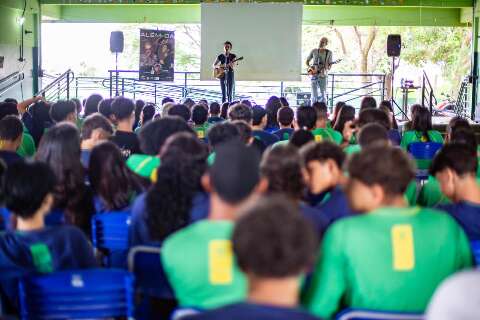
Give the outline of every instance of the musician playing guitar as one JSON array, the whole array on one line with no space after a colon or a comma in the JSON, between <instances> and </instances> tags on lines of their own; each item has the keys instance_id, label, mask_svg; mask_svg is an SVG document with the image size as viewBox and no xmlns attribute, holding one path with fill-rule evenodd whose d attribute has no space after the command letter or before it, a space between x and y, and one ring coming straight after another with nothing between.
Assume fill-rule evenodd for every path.
<instances>
[{"instance_id":1,"label":"musician playing guitar","mask_svg":"<svg viewBox=\"0 0 480 320\"><path fill-rule=\"evenodd\" d=\"M220 54L216 59L212 67L216 68L223 67L225 71L225 74L219 78L222 94L222 102L231 102L233 97L232 96L234 85L234 62L233 62L236 58L235 54L231 53L232 44L229 40L224 43L224 53Z\"/></svg>"},{"instance_id":2,"label":"musician playing guitar","mask_svg":"<svg viewBox=\"0 0 480 320\"><path fill-rule=\"evenodd\" d=\"M332 52L325 47L328 45L328 40L326 37L322 37L319 44L319 48L313 49L307 57L306 64L309 69L309 73L312 76L311 81L311 93L312 91L311 102L312 104L317 101L321 101L326 102L326 91L328 76L328 72L332 65ZM320 96L318 96L318 89L320 92ZM312 66L310 63L313 58Z\"/></svg>"}]
</instances>

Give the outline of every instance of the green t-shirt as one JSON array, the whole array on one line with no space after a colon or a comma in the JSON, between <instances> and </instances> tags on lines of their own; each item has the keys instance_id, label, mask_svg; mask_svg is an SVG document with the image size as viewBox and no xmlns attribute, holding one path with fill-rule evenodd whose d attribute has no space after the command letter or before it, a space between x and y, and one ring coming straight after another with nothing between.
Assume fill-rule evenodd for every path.
<instances>
[{"instance_id":1,"label":"green t-shirt","mask_svg":"<svg viewBox=\"0 0 480 320\"><path fill-rule=\"evenodd\" d=\"M401 208L385 207L371 213L343 219L336 222L327 231L320 251L321 255L315 268L311 286L304 296L304 305L313 313L324 318L330 318L343 307L389 311L410 312L423 312L436 288L445 278L457 271L472 266L472 258L468 240L464 232L449 214L430 209L422 209L418 207Z\"/></svg>"},{"instance_id":2,"label":"green t-shirt","mask_svg":"<svg viewBox=\"0 0 480 320\"><path fill-rule=\"evenodd\" d=\"M28 130L24 127L23 131L23 135L22 142L20 146L17 151L17 154L21 156L22 157L33 157L36 151L36 149L34 141L32 137L28 132Z\"/></svg>"},{"instance_id":3,"label":"green t-shirt","mask_svg":"<svg viewBox=\"0 0 480 320\"><path fill-rule=\"evenodd\" d=\"M195 131L198 138L202 140L205 139L206 139L207 135L208 123L205 123L205 124L197 126L194 127L194 131Z\"/></svg>"},{"instance_id":4,"label":"green t-shirt","mask_svg":"<svg viewBox=\"0 0 480 320\"><path fill-rule=\"evenodd\" d=\"M426 207L434 207L438 205L452 203L442 192L438 181L434 176L429 176L427 181L422 187L419 194L417 201L418 205Z\"/></svg>"},{"instance_id":5,"label":"green t-shirt","mask_svg":"<svg viewBox=\"0 0 480 320\"><path fill-rule=\"evenodd\" d=\"M403 134L400 146L404 149L407 150L409 144L417 142L430 142L443 143L443 138L440 132L435 130L432 130L428 131L428 140L422 133L422 132L410 130L411 131L407 131Z\"/></svg>"},{"instance_id":6,"label":"green t-shirt","mask_svg":"<svg viewBox=\"0 0 480 320\"><path fill-rule=\"evenodd\" d=\"M162 263L166 274L181 307L196 307L202 309L211 309L244 300L247 294L247 282L244 275L237 266L232 248L231 238L234 224L229 221L217 221L205 220L193 224L175 233L164 242L161 255Z\"/></svg>"},{"instance_id":7,"label":"green t-shirt","mask_svg":"<svg viewBox=\"0 0 480 320\"><path fill-rule=\"evenodd\" d=\"M344 152L348 155L353 155L351 154L359 153L361 150L361 146L357 144L352 144L354 145L348 145L348 146L344 148Z\"/></svg>"},{"instance_id":8,"label":"green t-shirt","mask_svg":"<svg viewBox=\"0 0 480 320\"><path fill-rule=\"evenodd\" d=\"M324 140L328 140L336 143L337 144L341 144L343 139L342 135L341 133L330 128L317 128L311 131L315 138L315 141L320 142Z\"/></svg>"},{"instance_id":9,"label":"green t-shirt","mask_svg":"<svg viewBox=\"0 0 480 320\"><path fill-rule=\"evenodd\" d=\"M412 206L416 205L417 201L417 184L415 180L412 180L408 186L404 196L410 206Z\"/></svg>"}]
</instances>

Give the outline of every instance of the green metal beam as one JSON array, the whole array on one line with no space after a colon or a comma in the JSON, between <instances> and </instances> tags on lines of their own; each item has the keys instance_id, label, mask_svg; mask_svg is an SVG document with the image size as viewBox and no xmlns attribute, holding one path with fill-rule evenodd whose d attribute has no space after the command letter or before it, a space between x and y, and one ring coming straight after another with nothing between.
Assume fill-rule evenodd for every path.
<instances>
[{"instance_id":1,"label":"green metal beam","mask_svg":"<svg viewBox=\"0 0 480 320\"><path fill-rule=\"evenodd\" d=\"M321 5L339 5L378 6L424 7L447 8L458 8L473 7L474 0L296 0L299 2L303 2L304 4ZM238 2L235 0L209 0L205 1L195 0L39 0L43 4L105 4L109 5L128 4L136 4L140 5L147 4L197 4L201 2L221 2ZM290 0L241 0L240 2L254 3L263 2L293 2ZM7 1L15 1L13 0L4 0Z\"/></svg>"}]
</instances>

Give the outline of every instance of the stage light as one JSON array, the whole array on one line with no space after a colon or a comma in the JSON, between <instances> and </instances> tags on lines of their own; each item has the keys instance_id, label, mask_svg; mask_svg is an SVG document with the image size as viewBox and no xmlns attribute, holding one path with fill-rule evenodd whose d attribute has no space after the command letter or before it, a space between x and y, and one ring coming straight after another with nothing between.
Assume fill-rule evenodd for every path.
<instances>
[{"instance_id":1,"label":"stage light","mask_svg":"<svg viewBox=\"0 0 480 320\"><path fill-rule=\"evenodd\" d=\"M19 17L17 17L17 22L21 27L25 22L25 17L23 16Z\"/></svg>"}]
</instances>

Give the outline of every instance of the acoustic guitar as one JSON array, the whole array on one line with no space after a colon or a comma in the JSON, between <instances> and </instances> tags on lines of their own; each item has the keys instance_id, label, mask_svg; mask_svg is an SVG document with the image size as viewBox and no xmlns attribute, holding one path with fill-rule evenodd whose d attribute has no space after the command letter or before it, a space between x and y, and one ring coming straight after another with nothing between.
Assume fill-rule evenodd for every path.
<instances>
[{"instance_id":1,"label":"acoustic guitar","mask_svg":"<svg viewBox=\"0 0 480 320\"><path fill-rule=\"evenodd\" d=\"M325 76L326 74L326 68L324 63L320 63L316 65L311 65L307 70L308 75L313 76L311 77L318 76ZM339 59L334 61L330 64L332 65L336 64L342 61L342 59Z\"/></svg>"},{"instance_id":2,"label":"acoustic guitar","mask_svg":"<svg viewBox=\"0 0 480 320\"><path fill-rule=\"evenodd\" d=\"M220 65L214 68L213 75L214 78L219 79L223 77L227 68L230 67L236 62L240 61L244 59L243 56L233 60L226 65Z\"/></svg>"}]
</instances>

